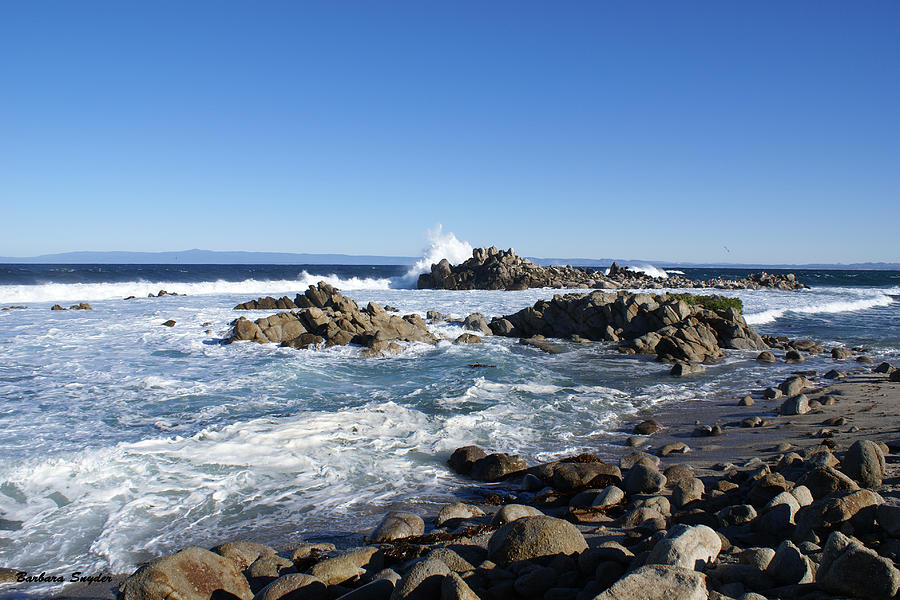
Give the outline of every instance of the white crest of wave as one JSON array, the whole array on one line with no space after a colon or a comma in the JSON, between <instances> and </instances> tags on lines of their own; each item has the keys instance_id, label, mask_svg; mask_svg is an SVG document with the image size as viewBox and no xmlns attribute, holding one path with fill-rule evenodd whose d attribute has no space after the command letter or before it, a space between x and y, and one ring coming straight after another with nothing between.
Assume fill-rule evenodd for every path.
<instances>
[{"instance_id":1,"label":"white crest of wave","mask_svg":"<svg viewBox=\"0 0 900 600\"><path fill-rule=\"evenodd\" d=\"M626 268L632 271L646 274L648 276L660 279L668 279L668 273L664 270L649 264L643 263L645 264L638 264L626 265ZM609 274L609 268L604 271L605 276ZM675 273L683 273L679 271L672 271Z\"/></svg>"},{"instance_id":2,"label":"white crest of wave","mask_svg":"<svg viewBox=\"0 0 900 600\"><path fill-rule=\"evenodd\" d=\"M745 321L751 325L758 325L772 322L790 312L797 314L831 314L864 310L871 308L889 305L893 302L892 298L884 294L879 293L873 297L847 301L841 300L809 305L794 306L772 309L744 315Z\"/></svg>"},{"instance_id":3,"label":"white crest of wave","mask_svg":"<svg viewBox=\"0 0 900 600\"><path fill-rule=\"evenodd\" d=\"M420 274L430 272L431 265L439 262L443 259L447 259L452 264L459 264L472 257L473 248L469 242L458 240L453 232L443 233L441 224L438 224L435 229L428 231L428 240L429 244L423 251L423 257L415 263L403 277L399 278L399 282L403 285L414 284Z\"/></svg>"},{"instance_id":4,"label":"white crest of wave","mask_svg":"<svg viewBox=\"0 0 900 600\"><path fill-rule=\"evenodd\" d=\"M156 294L160 290L193 296L219 294L255 294L260 295L303 292L308 286L324 281L342 290L388 290L392 281L387 278L342 278L334 274L326 275L312 275L304 270L293 280L264 280L250 279L239 281L227 281L223 280L195 282L155 281L142 281L87 283L48 283L32 285L0 285L0 303L61 302L120 299L129 296L146 297L150 293Z\"/></svg>"}]
</instances>

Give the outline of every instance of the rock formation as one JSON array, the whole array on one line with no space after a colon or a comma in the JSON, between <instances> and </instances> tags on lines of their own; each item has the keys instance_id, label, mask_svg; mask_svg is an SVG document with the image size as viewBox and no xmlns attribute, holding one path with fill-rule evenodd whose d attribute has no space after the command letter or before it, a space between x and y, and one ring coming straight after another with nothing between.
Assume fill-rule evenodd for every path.
<instances>
[{"instance_id":1,"label":"rock formation","mask_svg":"<svg viewBox=\"0 0 900 600\"><path fill-rule=\"evenodd\" d=\"M708 288L729 289L757 289L770 288L784 290L794 290L807 288L792 273L782 274L755 273L738 280L729 280L718 278L707 281L699 281L676 275L665 278L655 277L613 263L607 272L590 268L549 266L545 267L516 255L512 249L502 250L492 247L473 249L473 257L458 265L452 265L445 259L431 266L431 272L420 275L417 284L418 289L439 289L460 290L475 289L498 290L518 290L531 288L612 289Z\"/></svg>"},{"instance_id":2,"label":"rock formation","mask_svg":"<svg viewBox=\"0 0 900 600\"><path fill-rule=\"evenodd\" d=\"M277 300L267 297L240 304L234 308L239 310L260 309L296 309L251 321L243 317L234 321L228 342L247 340L263 343L274 342L286 347L305 348L320 344L327 346L354 344L365 346L370 356L385 351L397 352L400 348L396 341L436 343L438 339L429 332L424 321L420 316L413 314L401 317L389 313L376 303L370 302L364 309L360 309L355 301L341 294L335 287L320 281L317 286L312 286L303 294L298 294L293 300L286 297Z\"/></svg>"},{"instance_id":3,"label":"rock formation","mask_svg":"<svg viewBox=\"0 0 900 600\"><path fill-rule=\"evenodd\" d=\"M760 336L746 324L740 312L733 308L714 310L691 304L680 298L668 295L633 294L624 292L613 293L597 291L553 296L551 300L542 300L513 314L492 319L490 326L495 335L528 338L539 336L563 338L575 336L597 341L618 342L620 351L628 353L656 354L660 360L693 363L715 360L723 355L722 349L765 350L767 346Z\"/></svg>"}]
</instances>

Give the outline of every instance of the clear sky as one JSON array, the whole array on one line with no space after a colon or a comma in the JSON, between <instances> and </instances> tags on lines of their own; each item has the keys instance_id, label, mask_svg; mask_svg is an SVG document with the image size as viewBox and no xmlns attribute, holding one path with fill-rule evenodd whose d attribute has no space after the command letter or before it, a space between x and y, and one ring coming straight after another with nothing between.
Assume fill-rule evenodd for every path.
<instances>
[{"instance_id":1,"label":"clear sky","mask_svg":"<svg viewBox=\"0 0 900 600\"><path fill-rule=\"evenodd\" d=\"M72 250L178 250L186 248L417 255L435 223L474 245L512 246L527 256L624 257L666 260L799 263L900 260L900 1L510 2L350 2L21 2L0 2L0 255L21 256Z\"/></svg>"}]
</instances>

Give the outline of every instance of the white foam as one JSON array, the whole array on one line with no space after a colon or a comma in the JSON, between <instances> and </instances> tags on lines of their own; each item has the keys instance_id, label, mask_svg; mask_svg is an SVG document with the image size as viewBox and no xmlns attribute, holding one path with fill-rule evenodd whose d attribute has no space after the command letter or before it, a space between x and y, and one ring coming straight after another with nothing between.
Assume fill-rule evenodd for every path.
<instances>
[{"instance_id":1,"label":"white foam","mask_svg":"<svg viewBox=\"0 0 900 600\"><path fill-rule=\"evenodd\" d=\"M876 307L887 306L893 302L891 297L876 291L874 296L853 300L837 300L806 305L787 306L782 308L775 308L744 315L745 321L751 325L757 325L772 322L790 313L801 314L833 314L864 310Z\"/></svg>"},{"instance_id":2,"label":"white foam","mask_svg":"<svg viewBox=\"0 0 900 600\"><path fill-rule=\"evenodd\" d=\"M634 271L641 272L651 277L661 279L667 279L668 275L666 271L649 264L637 264L635 265L628 265L628 268Z\"/></svg>"},{"instance_id":3,"label":"white foam","mask_svg":"<svg viewBox=\"0 0 900 600\"><path fill-rule=\"evenodd\" d=\"M30 285L0 285L0 303L61 302L119 299L129 296L145 297L150 293L156 294L160 290L193 296L200 295L235 294L258 295L301 292L311 285L324 281L342 290L385 290L390 288L391 280L387 278L342 278L334 274L326 275L312 275L304 270L293 280L262 280L250 279L239 281L226 281L222 280L198 282L150 281L141 281L94 283L49 283Z\"/></svg>"},{"instance_id":4,"label":"white foam","mask_svg":"<svg viewBox=\"0 0 900 600\"><path fill-rule=\"evenodd\" d=\"M442 232L442 225L438 224L435 229L428 231L428 240L429 244L423 251L423 257L410 268L406 275L397 279L396 283L398 287L408 287L415 284L416 280L420 274L430 272L431 265L439 262L443 259L447 259L453 265L459 264L472 257L473 248L468 242L458 240L452 231L446 234Z\"/></svg>"}]
</instances>

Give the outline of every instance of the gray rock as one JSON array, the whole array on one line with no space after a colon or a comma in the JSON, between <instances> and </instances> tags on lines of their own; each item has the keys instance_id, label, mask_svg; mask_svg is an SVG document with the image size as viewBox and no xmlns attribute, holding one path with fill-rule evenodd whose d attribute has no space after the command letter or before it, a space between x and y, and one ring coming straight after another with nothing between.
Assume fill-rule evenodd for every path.
<instances>
[{"instance_id":1,"label":"gray rock","mask_svg":"<svg viewBox=\"0 0 900 600\"><path fill-rule=\"evenodd\" d=\"M463 322L463 328L481 333L483 335L493 335L493 333L486 318L481 313L473 313L466 317Z\"/></svg>"},{"instance_id":2,"label":"gray rock","mask_svg":"<svg viewBox=\"0 0 900 600\"><path fill-rule=\"evenodd\" d=\"M272 548L255 542L240 540L242 541L229 542L215 546L210 550L232 561L242 570L248 567L261 556L274 555L276 551Z\"/></svg>"},{"instance_id":3,"label":"gray rock","mask_svg":"<svg viewBox=\"0 0 900 600\"><path fill-rule=\"evenodd\" d=\"M472 465L471 476L478 481L489 482L493 482L498 481L511 474L524 470L527 466L524 460L520 456L503 453L493 453L477 461Z\"/></svg>"},{"instance_id":4,"label":"gray rock","mask_svg":"<svg viewBox=\"0 0 900 600\"><path fill-rule=\"evenodd\" d=\"M695 570L702 570L716 560L722 547L722 541L714 530L704 525L690 526L678 524L671 528L665 538L656 543L647 558L645 564L660 564Z\"/></svg>"},{"instance_id":5,"label":"gray rock","mask_svg":"<svg viewBox=\"0 0 900 600\"><path fill-rule=\"evenodd\" d=\"M648 419L637 424L633 429L633 433L639 435L649 435L658 431L662 428L656 421L652 419Z\"/></svg>"},{"instance_id":6,"label":"gray rock","mask_svg":"<svg viewBox=\"0 0 900 600\"><path fill-rule=\"evenodd\" d=\"M458 574L452 572L444 577L441 588L440 600L479 600L479 598L471 588Z\"/></svg>"},{"instance_id":7,"label":"gray rock","mask_svg":"<svg viewBox=\"0 0 900 600\"><path fill-rule=\"evenodd\" d=\"M458 573L474 570L475 566L452 549L444 547L439 547L428 553L425 558L427 560L437 560L443 562L452 571Z\"/></svg>"},{"instance_id":8,"label":"gray rock","mask_svg":"<svg viewBox=\"0 0 900 600\"><path fill-rule=\"evenodd\" d=\"M857 440L850 446L841 462L841 468L843 472L858 482L862 487L873 489L880 487L883 480L885 469L885 457L880 447L875 443L869 440Z\"/></svg>"},{"instance_id":9,"label":"gray rock","mask_svg":"<svg viewBox=\"0 0 900 600\"><path fill-rule=\"evenodd\" d=\"M380 523L371 536L371 542L376 543L385 542L424 534L424 522L419 516L409 512L397 511L388 514Z\"/></svg>"},{"instance_id":10,"label":"gray rock","mask_svg":"<svg viewBox=\"0 0 900 600\"><path fill-rule=\"evenodd\" d=\"M739 559L742 564L750 566L760 571L764 571L772 561L776 553L775 549L764 547L745 548L740 554Z\"/></svg>"},{"instance_id":11,"label":"gray rock","mask_svg":"<svg viewBox=\"0 0 900 600\"><path fill-rule=\"evenodd\" d=\"M201 548L188 548L175 554L155 559L144 565L127 578L120 587L120 599L125 600L168 600L176 597L180 600L208 600L218 594L228 594L242 600L250 600L253 596L246 580L235 563L220 555Z\"/></svg>"},{"instance_id":12,"label":"gray rock","mask_svg":"<svg viewBox=\"0 0 900 600\"><path fill-rule=\"evenodd\" d=\"M769 351L762 351L757 357L757 361L764 363L775 363L776 359L775 355Z\"/></svg>"},{"instance_id":13,"label":"gray rock","mask_svg":"<svg viewBox=\"0 0 900 600\"><path fill-rule=\"evenodd\" d=\"M616 486L607 486L595 497L591 505L597 507L607 506L617 504L625 499L625 492Z\"/></svg>"},{"instance_id":14,"label":"gray rock","mask_svg":"<svg viewBox=\"0 0 900 600\"><path fill-rule=\"evenodd\" d=\"M650 466L658 469L660 462L660 458L645 452L633 451L620 457L619 466L622 471L630 469L638 463L644 463Z\"/></svg>"},{"instance_id":15,"label":"gray rock","mask_svg":"<svg viewBox=\"0 0 900 600\"><path fill-rule=\"evenodd\" d=\"M456 503L445 506L441 509L436 520L436 524L439 528L449 521L457 519L467 519L482 516L485 514L483 510L477 506L463 503Z\"/></svg>"},{"instance_id":16,"label":"gray rock","mask_svg":"<svg viewBox=\"0 0 900 600\"><path fill-rule=\"evenodd\" d=\"M670 375L674 377L686 377L692 375L705 373L705 368L702 364L683 362L677 362L670 370Z\"/></svg>"},{"instance_id":17,"label":"gray rock","mask_svg":"<svg viewBox=\"0 0 900 600\"><path fill-rule=\"evenodd\" d=\"M736 525L742 525L750 522L757 518L757 510L751 505L745 504L743 505L736 505L728 506L720 510L717 514L718 519L724 527Z\"/></svg>"},{"instance_id":18,"label":"gray rock","mask_svg":"<svg viewBox=\"0 0 900 600\"><path fill-rule=\"evenodd\" d=\"M703 482L697 478L692 478L688 479L684 479L674 486L672 494L672 502L678 508L683 508L693 502L701 500L705 490Z\"/></svg>"},{"instance_id":19,"label":"gray rock","mask_svg":"<svg viewBox=\"0 0 900 600\"><path fill-rule=\"evenodd\" d=\"M425 560L415 564L411 570L399 581L391 596L391 600L434 600L441 597L444 578L452 572L441 560Z\"/></svg>"},{"instance_id":20,"label":"gray rock","mask_svg":"<svg viewBox=\"0 0 900 600\"><path fill-rule=\"evenodd\" d=\"M800 507L811 505L814 500L812 493L805 485L796 485L791 491L791 493L797 501Z\"/></svg>"},{"instance_id":21,"label":"gray rock","mask_svg":"<svg viewBox=\"0 0 900 600\"><path fill-rule=\"evenodd\" d=\"M448 463L452 470L461 474L467 474L471 473L472 467L477 461L485 458L488 454L478 446L470 445L458 448L451 454Z\"/></svg>"},{"instance_id":22,"label":"gray rock","mask_svg":"<svg viewBox=\"0 0 900 600\"><path fill-rule=\"evenodd\" d=\"M764 391L763 396L766 399L778 399L783 396L783 392L779 388L773 387L769 387Z\"/></svg>"},{"instance_id":23,"label":"gray rock","mask_svg":"<svg viewBox=\"0 0 900 600\"><path fill-rule=\"evenodd\" d=\"M801 394L789 397L786 401L783 402L779 410L780 414L785 415L802 415L807 413L810 411L809 400L805 394Z\"/></svg>"},{"instance_id":24,"label":"gray rock","mask_svg":"<svg viewBox=\"0 0 900 600\"><path fill-rule=\"evenodd\" d=\"M288 600L299 597L305 600L328 600L328 595L326 586L322 581L311 575L294 573L285 575L280 577L266 586L254 596L252 600Z\"/></svg>"},{"instance_id":25,"label":"gray rock","mask_svg":"<svg viewBox=\"0 0 900 600\"><path fill-rule=\"evenodd\" d=\"M705 577L701 574L689 569L660 565L648 565L631 572L617 581L604 592L594 598L594 600L707 600L707 591Z\"/></svg>"},{"instance_id":26,"label":"gray rock","mask_svg":"<svg viewBox=\"0 0 900 600\"><path fill-rule=\"evenodd\" d=\"M887 500L884 504L879 505L876 511L877 520L882 529L892 537L900 537L900 499L892 498Z\"/></svg>"},{"instance_id":27,"label":"gray rock","mask_svg":"<svg viewBox=\"0 0 900 600\"><path fill-rule=\"evenodd\" d=\"M503 525L524 517L531 516L539 516L545 514L538 509L531 506L518 504L507 504L500 508L494 515L491 522L492 525Z\"/></svg>"},{"instance_id":28,"label":"gray rock","mask_svg":"<svg viewBox=\"0 0 900 600\"><path fill-rule=\"evenodd\" d=\"M755 402L751 396L747 395L740 399L738 403L739 406L747 407L754 406Z\"/></svg>"},{"instance_id":29,"label":"gray rock","mask_svg":"<svg viewBox=\"0 0 900 600\"><path fill-rule=\"evenodd\" d=\"M802 507L796 516L797 529L799 533L815 530L836 528L854 517L862 511L870 513L874 520L877 506L883 503L883 499L876 493L866 489L860 489L855 491L843 492L834 492L806 507Z\"/></svg>"},{"instance_id":30,"label":"gray rock","mask_svg":"<svg viewBox=\"0 0 900 600\"><path fill-rule=\"evenodd\" d=\"M514 588L518 594L527 597L540 597L556 583L557 577L557 573L553 568L547 567L536 566L526 570L514 581Z\"/></svg>"},{"instance_id":31,"label":"gray rock","mask_svg":"<svg viewBox=\"0 0 900 600\"><path fill-rule=\"evenodd\" d=\"M663 457L678 453L679 454L687 453L691 451L690 447L686 444L682 442L670 442L658 449L658 454Z\"/></svg>"},{"instance_id":32,"label":"gray rock","mask_svg":"<svg viewBox=\"0 0 900 600\"><path fill-rule=\"evenodd\" d=\"M477 335L470 333L463 333L454 340L454 344L475 344L483 342L482 338Z\"/></svg>"},{"instance_id":33,"label":"gray rock","mask_svg":"<svg viewBox=\"0 0 900 600\"><path fill-rule=\"evenodd\" d=\"M775 554L765 572L776 581L784 585L793 584L809 583L814 580L815 574L810 560L790 540L785 540L776 549Z\"/></svg>"},{"instance_id":34,"label":"gray rock","mask_svg":"<svg viewBox=\"0 0 900 600\"><path fill-rule=\"evenodd\" d=\"M491 536L488 546L489 559L500 565L505 565L516 560L529 560L537 557L561 554L572 555L584 551L587 547L584 537L576 527L567 521L547 516L533 516L518 519L503 526Z\"/></svg>"},{"instance_id":35,"label":"gray rock","mask_svg":"<svg viewBox=\"0 0 900 600\"><path fill-rule=\"evenodd\" d=\"M831 533L823 549L822 559L817 576L818 585L829 593L869 599L891 598L896 595L900 586L900 573L890 560L882 557L872 550L865 547L857 540L846 536L837 531Z\"/></svg>"},{"instance_id":36,"label":"gray rock","mask_svg":"<svg viewBox=\"0 0 900 600\"><path fill-rule=\"evenodd\" d=\"M626 492L631 493L650 493L657 492L665 486L666 480L665 475L659 472L655 467L651 467L644 463L638 463L627 472L623 481L623 486Z\"/></svg>"},{"instance_id":37,"label":"gray rock","mask_svg":"<svg viewBox=\"0 0 900 600\"><path fill-rule=\"evenodd\" d=\"M802 376L792 376L787 379L779 386L783 394L788 397L798 395L801 393L803 389L809 385L808 380Z\"/></svg>"}]
</instances>

